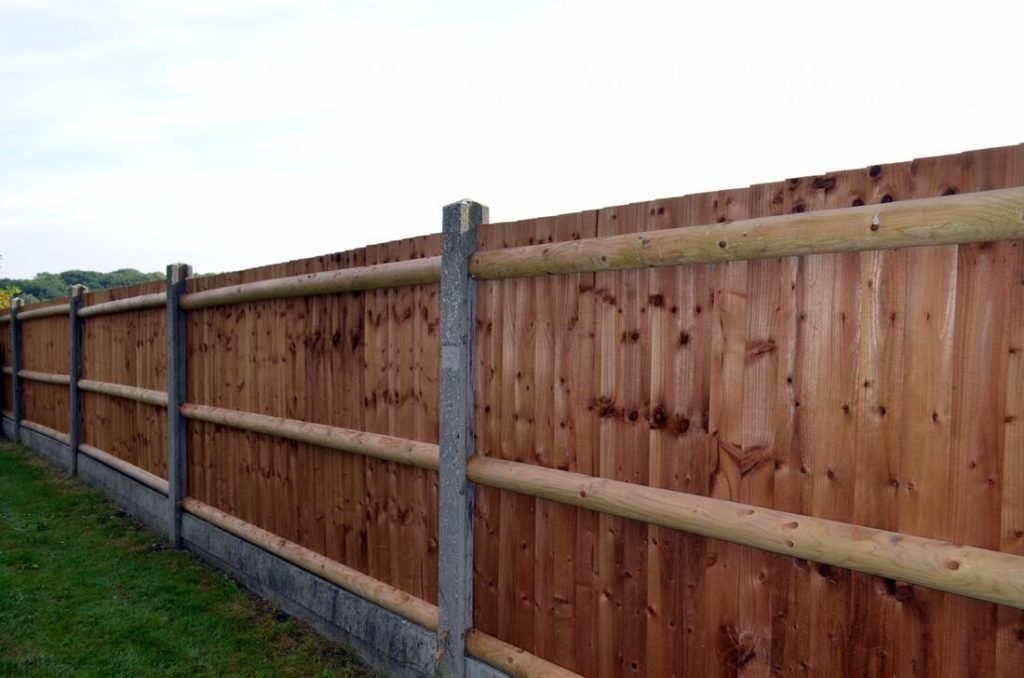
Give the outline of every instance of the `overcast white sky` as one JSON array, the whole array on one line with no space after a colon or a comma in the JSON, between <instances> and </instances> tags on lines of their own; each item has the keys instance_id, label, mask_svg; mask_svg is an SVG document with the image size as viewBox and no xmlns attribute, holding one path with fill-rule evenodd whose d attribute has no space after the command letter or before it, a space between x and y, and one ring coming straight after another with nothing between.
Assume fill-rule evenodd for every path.
<instances>
[{"instance_id":1,"label":"overcast white sky","mask_svg":"<svg viewBox=\"0 0 1024 678\"><path fill-rule=\"evenodd\" d=\"M350 2L206 0L0 0L0 278L77 268L162 270L168 262L187 261L202 273L238 269L439 230L441 205L466 196L489 204L493 221L551 214L1024 141L1024 41L1016 3L952 2L761 3L526 0L515 2Z\"/></svg>"}]
</instances>

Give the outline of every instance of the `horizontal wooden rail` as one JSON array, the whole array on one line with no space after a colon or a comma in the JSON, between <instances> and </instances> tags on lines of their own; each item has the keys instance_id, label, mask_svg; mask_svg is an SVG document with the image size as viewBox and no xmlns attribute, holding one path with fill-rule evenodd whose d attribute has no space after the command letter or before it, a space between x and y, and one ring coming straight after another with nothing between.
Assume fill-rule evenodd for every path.
<instances>
[{"instance_id":1,"label":"horizontal wooden rail","mask_svg":"<svg viewBox=\"0 0 1024 678\"><path fill-rule=\"evenodd\" d=\"M1024 609L1024 556L953 544L947 542L721 500L526 464L476 456L468 461L468 477L476 483L770 551Z\"/></svg>"},{"instance_id":2,"label":"horizontal wooden rail","mask_svg":"<svg viewBox=\"0 0 1024 678\"><path fill-rule=\"evenodd\" d=\"M906 247L1024 239L1024 187L981 192L742 220L724 224L695 226L486 251L475 254L470 261L470 274L480 280L627 269L840 252L892 249Z\"/></svg>"},{"instance_id":3,"label":"horizontal wooden rail","mask_svg":"<svg viewBox=\"0 0 1024 678\"><path fill-rule=\"evenodd\" d=\"M22 427L33 431L37 433L57 440L65 444L69 443L69 435L38 423L23 419L21 422Z\"/></svg>"},{"instance_id":4,"label":"horizontal wooden rail","mask_svg":"<svg viewBox=\"0 0 1024 678\"><path fill-rule=\"evenodd\" d=\"M429 257L272 279L212 289L185 295L180 302L182 308L189 310L247 302L334 293L349 292L436 283L440 282L441 256Z\"/></svg>"},{"instance_id":5,"label":"horizontal wooden rail","mask_svg":"<svg viewBox=\"0 0 1024 678\"><path fill-rule=\"evenodd\" d=\"M181 503L185 511L243 540L253 544L304 570L308 571L429 630L437 632L438 623L438 609L435 605L270 532L191 497L184 497ZM568 678L578 675L480 631L472 631L467 640L467 648L472 655L515 676L560 676Z\"/></svg>"},{"instance_id":6,"label":"horizontal wooden rail","mask_svg":"<svg viewBox=\"0 0 1024 678\"><path fill-rule=\"evenodd\" d=\"M67 385L71 382L68 374L57 374L26 370L18 370L18 376L23 379L37 382L61 385Z\"/></svg>"},{"instance_id":7,"label":"horizontal wooden rail","mask_svg":"<svg viewBox=\"0 0 1024 678\"><path fill-rule=\"evenodd\" d=\"M78 317L89 317L93 316L159 308L164 308L166 304L166 291L148 294L81 307L78 311Z\"/></svg>"},{"instance_id":8,"label":"horizontal wooden rail","mask_svg":"<svg viewBox=\"0 0 1024 678\"><path fill-rule=\"evenodd\" d=\"M256 526L191 497L186 497L181 501L184 510L303 569L313 573L381 606L431 630L437 630L437 608L430 603L387 584Z\"/></svg>"},{"instance_id":9,"label":"horizontal wooden rail","mask_svg":"<svg viewBox=\"0 0 1024 678\"><path fill-rule=\"evenodd\" d=\"M126 385L83 379L78 381L78 388L83 391L112 396L161 407L167 407L168 397L167 392Z\"/></svg>"},{"instance_id":10,"label":"horizontal wooden rail","mask_svg":"<svg viewBox=\"0 0 1024 678\"><path fill-rule=\"evenodd\" d=\"M3 315L0 315L0 323L3 323L10 322L11 318L10 313L7 313Z\"/></svg>"},{"instance_id":11,"label":"horizontal wooden rail","mask_svg":"<svg viewBox=\"0 0 1024 678\"><path fill-rule=\"evenodd\" d=\"M168 495L168 481L156 475L115 456L103 450L87 444L80 444L78 448L79 452L109 467L114 469L131 478L164 495Z\"/></svg>"},{"instance_id":12,"label":"horizontal wooden rail","mask_svg":"<svg viewBox=\"0 0 1024 678\"><path fill-rule=\"evenodd\" d=\"M18 313L18 321L52 316L68 315L70 312L70 304L65 303L36 309L23 310Z\"/></svg>"},{"instance_id":13,"label":"horizontal wooden rail","mask_svg":"<svg viewBox=\"0 0 1024 678\"><path fill-rule=\"evenodd\" d=\"M181 415L188 419L279 437L291 440L433 470L437 470L439 465L438 445L390 436L277 417L197 404L186 403L180 407Z\"/></svg>"},{"instance_id":14,"label":"horizontal wooden rail","mask_svg":"<svg viewBox=\"0 0 1024 678\"><path fill-rule=\"evenodd\" d=\"M3 374L8 375L13 375L13 367L9 366L3 366L2 369Z\"/></svg>"}]
</instances>

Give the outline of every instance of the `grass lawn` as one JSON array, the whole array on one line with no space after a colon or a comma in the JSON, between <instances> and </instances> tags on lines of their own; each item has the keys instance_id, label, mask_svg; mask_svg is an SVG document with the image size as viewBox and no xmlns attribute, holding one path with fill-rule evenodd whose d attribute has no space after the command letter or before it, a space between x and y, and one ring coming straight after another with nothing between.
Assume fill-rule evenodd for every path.
<instances>
[{"instance_id":1,"label":"grass lawn","mask_svg":"<svg viewBox=\"0 0 1024 678\"><path fill-rule=\"evenodd\" d=\"M65 479L32 453L8 444L0 444L0 675L167 676L217 675L272 676L371 676L346 652L320 638L307 626L273 610L225 576L183 552L168 549L164 541L136 525L98 493Z\"/></svg>"}]
</instances>

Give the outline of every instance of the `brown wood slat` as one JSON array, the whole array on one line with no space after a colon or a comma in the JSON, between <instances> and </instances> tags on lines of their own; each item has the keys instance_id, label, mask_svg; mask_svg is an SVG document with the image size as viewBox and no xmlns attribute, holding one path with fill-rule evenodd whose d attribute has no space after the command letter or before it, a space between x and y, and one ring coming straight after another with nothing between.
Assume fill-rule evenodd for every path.
<instances>
[{"instance_id":1,"label":"brown wood slat","mask_svg":"<svg viewBox=\"0 0 1024 678\"><path fill-rule=\"evenodd\" d=\"M476 451L480 454L1024 554L1022 389L1024 254L1018 242L950 246L478 282ZM475 624L482 631L585 675L1012 675L1024 661L1024 614L1016 610L698 537L488 488L479 488L475 517ZM436 443L437 431L437 285L258 301L189 312L189 402ZM200 422L189 425L190 491L197 499L426 601L436 602L437 479L431 472ZM808 177L750 187L480 228L481 250L928 197L1024 185L1024 147L1016 146ZM164 311L151 308L83 319L85 379L165 391ZM83 397L84 442L164 478L166 426L160 408L89 392ZM188 292L438 255L438 237L429 237L191 280ZM67 319L52 315L25 321L25 370L67 374ZM25 416L59 432L66 430L67 387L25 382ZM88 294L88 306L163 292L163 282ZM9 366L9 325L0 325L0 356ZM11 409L7 378L0 406Z\"/></svg>"},{"instance_id":2,"label":"brown wood slat","mask_svg":"<svg viewBox=\"0 0 1024 678\"><path fill-rule=\"evenodd\" d=\"M992 548L1019 548L1014 503L1005 494L1020 486L1016 473L1014 371L1008 370L1018 296L992 302L975 290L1011 289L1019 243L816 256L708 266L708 283L690 266L644 273L644 283L622 274L599 273L594 297L596 354L580 363L578 378L595 386L577 393L574 406L589 404L585 421L574 422L580 440L596 426L597 475L632 477L661 486ZM569 652L557 640L551 508L536 502L537 515L527 517L508 509L516 500L481 489L477 514L478 626L551 659L571 656L570 667L585 674L756 675L791 672L881 676L973 671L1012 676L1022 625L1016 611L864 575L651 528L636 542L634 527L576 510L575 625ZM736 191L607 209L602 233L659 228L658 209L689 211L689 224L943 195L951 171L960 191L1020 186L1021 148L1016 147L814 176ZM480 281L478 352L478 450L488 456L558 466L541 449L548 439L548 417L520 407L526 384L545 407L556 371L535 352L548 342L545 320L525 330L523 281ZM511 235L528 230L535 240L564 237L531 221L489 226L482 248L531 244ZM656 293L667 308L701 305L707 326L657 316L648 299ZM655 414L689 419L687 433L670 438L665 428L651 429ZM694 365L665 352L672 333L686 331ZM533 599L534 624L520 631L509 610ZM934 639L959 632L979 642L942 647ZM638 351L619 344L631 321L640 332ZM528 574L515 567L517 543L536 565ZM646 436L633 438L629 415L634 402ZM586 306L586 293L578 293L558 307ZM970 528L975 511L985 512L987 529ZM595 519L594 543L588 545L584 526ZM695 287L719 291L714 300L701 298ZM612 226L612 214L633 214ZM627 299L621 313L608 302ZM953 506L975 507L952 517ZM961 317L962 304L980 307ZM727 213L730 192L736 217Z\"/></svg>"}]
</instances>

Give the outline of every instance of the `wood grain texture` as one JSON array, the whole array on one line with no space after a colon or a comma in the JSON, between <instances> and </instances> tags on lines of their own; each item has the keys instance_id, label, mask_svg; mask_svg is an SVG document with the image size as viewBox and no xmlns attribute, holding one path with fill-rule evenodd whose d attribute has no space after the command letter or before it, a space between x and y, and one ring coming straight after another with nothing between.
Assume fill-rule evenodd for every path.
<instances>
[{"instance_id":1,"label":"wood grain texture","mask_svg":"<svg viewBox=\"0 0 1024 678\"><path fill-rule=\"evenodd\" d=\"M189 425L190 493L199 500L428 601L436 601L437 478L434 471L396 463L393 458L433 465L420 451L435 449L437 441L438 307L437 284L254 301L189 311L188 403L255 414L258 422L285 423L290 440L268 435L274 427L247 425L240 430L210 421L193 420ZM190 279L189 294L295 276L313 277L348 268L402 261L430 262L439 254L439 237L431 236L240 272ZM402 439L377 447L384 459L339 450L360 437L357 432L340 444L334 428ZM330 450L315 442L330 442ZM427 443L406 445L402 440Z\"/></svg>"},{"instance_id":2,"label":"wood grain texture","mask_svg":"<svg viewBox=\"0 0 1024 678\"><path fill-rule=\"evenodd\" d=\"M955 200L964 195L1024 186L1024 147L1016 146L796 178L774 183L481 227L481 253L539 244L560 252L597 235L636 239L636 234L672 227L723 235L716 262L478 282L476 344L476 450L483 457L526 463L1021 555L1024 551L1024 256L1021 241L892 249L822 254L727 262L756 232L748 226L784 217L794 242L826 239L821 210L841 208L889 214L911 199ZM491 488L479 488L475 510L475 626L496 640L495 657L514 646L583 675L858 675L1015 675L1024 661L1024 614L1019 610L639 522ZM189 402L432 444L437 442L438 304L436 284L258 300L189 312ZM205 504L429 603L436 601L437 478L432 471L197 420L189 424L190 493ZM165 391L164 312L135 306L129 312L84 318L84 379ZM89 392L83 405L85 443L164 478L166 432L161 408ZM405 269L426 270L440 249L436 235L188 281L190 294L294 276L347 280L346 268L423 259ZM53 316L25 320L26 370L67 374L66 319ZM66 386L25 382L26 418L65 431ZM89 307L163 291L163 282L87 295ZM9 331L0 331L0 354L9 366ZM1011 210L993 228L1017 228ZM882 219L874 243L890 233Z\"/></svg>"},{"instance_id":3,"label":"wood grain texture","mask_svg":"<svg viewBox=\"0 0 1024 678\"><path fill-rule=\"evenodd\" d=\"M631 270L641 268L835 253L1014 240L1024 238L1024 187L957 195L953 192L941 197L925 198L883 206L832 207L825 213L815 209L801 213L739 219L734 222L626 234L611 232L587 241L539 244L502 251L478 253L472 257L470 272L477 279L497 279L595 271Z\"/></svg>"},{"instance_id":4,"label":"wood grain texture","mask_svg":"<svg viewBox=\"0 0 1024 678\"><path fill-rule=\"evenodd\" d=\"M586 273L597 281L567 295L552 287L541 288L566 317L579 307L583 328L593 307L594 343L564 349L535 306L514 304L524 284L553 284L510 279L478 282L478 451L484 455L560 468L563 461L535 451L548 441L549 416L523 416L515 393L561 388L556 368L547 368L536 350L577 351L577 394L551 411L575 410L577 471L749 503L996 550L1021 549L1020 498L1019 374L1012 370L1021 298L1010 293L1019 276L1019 242L819 255L651 269L638 273ZM532 539L508 494L485 489L477 509L477 626L589 676L643 672L660 675L905 675L979 672L1013 676L1023 636L1019 611L907 584L656 528L638 527L580 509L572 511L576 597L572 605L552 606L556 575L552 508L536 499ZM624 235L674 226L703 225L789 214L812 219L822 209L865 207L1024 185L1020 172L1024 150L1020 146L792 179L783 182L602 210L600 233ZM554 218L487 226L480 250L565 242ZM508 615L514 601L534 601L531 628L519 632ZM495 546L503 533L538 565L522 576L512 566L517 550ZM574 616L570 650L556 643L557 611ZM976 639L970 645L937 641L960 634Z\"/></svg>"},{"instance_id":5,"label":"wood grain texture","mask_svg":"<svg viewBox=\"0 0 1024 678\"><path fill-rule=\"evenodd\" d=\"M144 389L148 392L166 393L166 314L163 308L148 308L82 317L82 379ZM134 401L115 395L84 391L82 395L82 442L105 452L160 478L166 478L166 412L160 405ZM83 299L84 307L127 302L130 309L139 296L158 294L164 291L165 283L157 281L130 287L86 293Z\"/></svg>"},{"instance_id":6,"label":"wood grain texture","mask_svg":"<svg viewBox=\"0 0 1024 678\"><path fill-rule=\"evenodd\" d=\"M20 366L22 371L32 373L68 375L69 340L67 298L63 298L23 307L22 313L27 312L37 316L24 320L19 319L22 335L22 361ZM25 419L64 433L68 432L68 419L69 395L67 385L26 378L22 380L23 390L23 415ZM51 309L61 309L62 315L45 315ZM43 315L35 315L36 310Z\"/></svg>"},{"instance_id":7,"label":"wood grain texture","mask_svg":"<svg viewBox=\"0 0 1024 678\"><path fill-rule=\"evenodd\" d=\"M778 511L711 497L704 497L614 480L583 475L533 464L477 457L469 461L467 474L476 483L595 510L608 515L710 537L812 561L825 566L832 565L876 575L900 579L935 589L1024 609L1024 559L1013 554L967 546L792 513Z\"/></svg>"}]
</instances>

